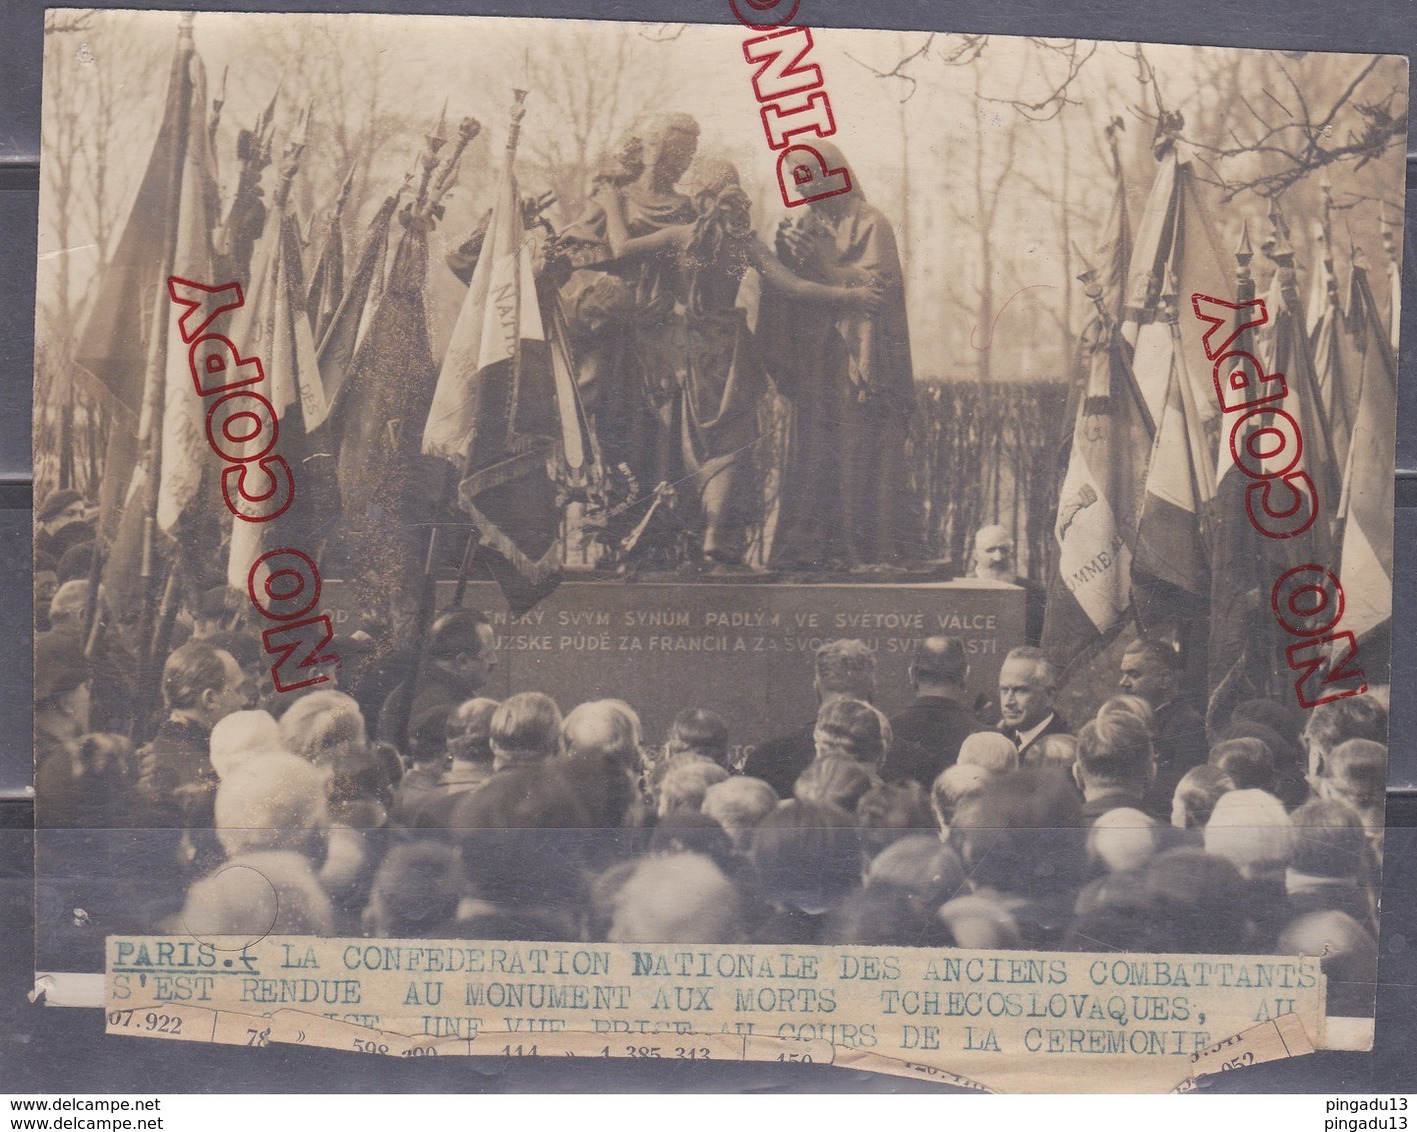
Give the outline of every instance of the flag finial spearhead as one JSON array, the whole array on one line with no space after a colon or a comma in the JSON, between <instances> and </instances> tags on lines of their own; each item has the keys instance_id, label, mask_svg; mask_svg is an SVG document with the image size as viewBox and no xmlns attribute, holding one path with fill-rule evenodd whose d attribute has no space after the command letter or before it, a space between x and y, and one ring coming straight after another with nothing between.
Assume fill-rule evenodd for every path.
<instances>
[{"instance_id":1,"label":"flag finial spearhead","mask_svg":"<svg viewBox=\"0 0 1417 1132\"><path fill-rule=\"evenodd\" d=\"M358 162L353 162L337 194L334 211L336 216L342 213L351 191Z\"/></svg>"},{"instance_id":2,"label":"flag finial spearhead","mask_svg":"<svg viewBox=\"0 0 1417 1132\"><path fill-rule=\"evenodd\" d=\"M1253 276L1250 265L1254 254L1249 235L1247 216L1242 220L1242 230L1234 252L1236 263L1236 273L1237 298L1242 301L1253 298L1254 290Z\"/></svg>"},{"instance_id":3,"label":"flag finial spearhead","mask_svg":"<svg viewBox=\"0 0 1417 1132\"><path fill-rule=\"evenodd\" d=\"M1096 269L1077 244L1073 241L1072 248L1074 254L1083 266L1083 270L1075 277L1083 283L1085 288L1089 288L1096 283Z\"/></svg>"},{"instance_id":4,"label":"flag finial spearhead","mask_svg":"<svg viewBox=\"0 0 1417 1132\"><path fill-rule=\"evenodd\" d=\"M435 155L447 141L446 130L446 117L448 102L446 98L439 115L431 133L425 136L428 150Z\"/></svg>"},{"instance_id":5,"label":"flag finial spearhead","mask_svg":"<svg viewBox=\"0 0 1417 1132\"><path fill-rule=\"evenodd\" d=\"M1179 318L1179 285L1174 271L1168 266L1164 271L1161 288L1158 296L1157 315L1159 320L1168 323L1175 324Z\"/></svg>"},{"instance_id":6,"label":"flag finial spearhead","mask_svg":"<svg viewBox=\"0 0 1417 1132\"><path fill-rule=\"evenodd\" d=\"M1241 267L1247 267L1252 259L1254 254L1250 239L1248 227L1248 216L1242 221L1242 230L1234 254Z\"/></svg>"}]
</instances>

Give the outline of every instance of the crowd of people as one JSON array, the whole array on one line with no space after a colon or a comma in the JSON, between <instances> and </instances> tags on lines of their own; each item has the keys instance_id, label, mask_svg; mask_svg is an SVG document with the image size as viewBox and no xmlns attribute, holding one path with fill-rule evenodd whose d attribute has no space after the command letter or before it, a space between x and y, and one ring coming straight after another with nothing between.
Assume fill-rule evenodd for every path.
<instances>
[{"instance_id":1,"label":"crowd of people","mask_svg":"<svg viewBox=\"0 0 1417 1132\"><path fill-rule=\"evenodd\" d=\"M910 670L914 702L890 718L877 708L876 655L863 641L832 640L814 655L817 710L802 704L803 726L757 746L735 765L733 722L688 701L664 736L643 735L636 707L619 699L560 705L539 691L519 691L498 702L485 694L497 660L492 628L481 614L456 608L436 618L419 658L384 653L366 632L344 639L344 666L302 693L275 696L252 639L197 617L162 667L163 719L141 747L102 721L126 701L104 682L126 677L117 665L87 658L63 608L84 602L62 585L37 650L38 815L42 829L101 831L132 851L97 857L82 836L51 838L45 877L64 906L107 907L104 930L212 935L294 934L695 943L772 943L1324 955L1343 1009L1361 1013L1371 1001L1384 802L1387 714L1381 695L1349 696L1304 712L1275 700L1242 702L1218 730L1182 700L1178 654L1166 643L1138 639L1121 658L1118 692L1077 725L1056 710L1057 675L1041 650L1024 645L1007 654L987 720L970 694L964 642L945 636L917 641Z\"/></svg>"}]
</instances>

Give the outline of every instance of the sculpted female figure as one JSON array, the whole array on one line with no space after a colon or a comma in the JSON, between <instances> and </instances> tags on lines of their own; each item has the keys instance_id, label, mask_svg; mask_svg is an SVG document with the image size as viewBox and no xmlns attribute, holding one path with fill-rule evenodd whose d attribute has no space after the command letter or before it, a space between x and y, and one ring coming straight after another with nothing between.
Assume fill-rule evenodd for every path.
<instances>
[{"instance_id":1,"label":"sculpted female figure","mask_svg":"<svg viewBox=\"0 0 1417 1132\"><path fill-rule=\"evenodd\" d=\"M697 497L703 553L719 571L743 569L747 530L760 516L762 500L753 449L761 437L757 409L767 386L746 320L746 312L735 305L739 286L749 267L759 271L764 289L850 317L866 316L879 302L871 286L819 284L797 277L781 264L751 228L750 205L733 164L725 161L703 162L693 221L637 236L629 221L634 197L603 181L594 195L605 211L608 243L618 264L656 264L655 275L666 283L674 299L673 373L680 459Z\"/></svg>"},{"instance_id":2,"label":"sculpted female figure","mask_svg":"<svg viewBox=\"0 0 1417 1132\"><path fill-rule=\"evenodd\" d=\"M605 198L613 187L620 232L638 239L691 223L696 215L693 201L675 188L695 157L699 127L692 115L660 114L611 156L595 179L598 187L581 219L560 235L559 251L573 271L561 294L574 332L581 400L593 422L603 460L626 499L606 530L613 543L637 539L632 557L655 566L668 566L676 530L662 509L654 515L657 487L679 483L684 473L680 456L675 358L682 352L682 316L678 315L673 263L661 256L616 257L608 237Z\"/></svg>"}]
</instances>

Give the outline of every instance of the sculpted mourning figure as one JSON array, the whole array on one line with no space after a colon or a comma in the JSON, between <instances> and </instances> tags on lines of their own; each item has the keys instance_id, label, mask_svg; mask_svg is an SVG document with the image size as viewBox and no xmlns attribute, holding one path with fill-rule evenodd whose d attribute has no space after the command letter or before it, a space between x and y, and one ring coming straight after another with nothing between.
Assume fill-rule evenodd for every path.
<instances>
[{"instance_id":1,"label":"sculpted mourning figure","mask_svg":"<svg viewBox=\"0 0 1417 1132\"><path fill-rule=\"evenodd\" d=\"M778 229L777 252L795 274L834 286L871 286L879 291L879 303L871 311L827 311L778 302L764 302L758 329L775 382L794 407L791 437L781 475L779 511L771 562L789 569L823 570L831 566L899 565L904 559L920 556L906 495L906 439L914 401L914 380L906 314L904 282L894 229L885 214L867 199L859 178L833 143L822 141L814 143L829 167L848 169L852 188L848 192L812 201Z\"/></svg>"}]
</instances>

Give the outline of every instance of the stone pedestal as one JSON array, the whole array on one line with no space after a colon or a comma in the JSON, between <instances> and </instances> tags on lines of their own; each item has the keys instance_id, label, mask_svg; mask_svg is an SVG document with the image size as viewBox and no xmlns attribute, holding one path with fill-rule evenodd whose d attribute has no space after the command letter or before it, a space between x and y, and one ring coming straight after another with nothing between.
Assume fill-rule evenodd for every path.
<instances>
[{"instance_id":1,"label":"stone pedestal","mask_svg":"<svg viewBox=\"0 0 1417 1132\"><path fill-rule=\"evenodd\" d=\"M1011 585L972 579L928 584L781 584L567 581L525 617L511 618L495 584L469 583L463 606L485 611L494 623L499 647L498 668L487 694L497 697L534 689L550 694L564 711L584 700L613 697L627 700L641 712L647 742L660 742L673 716L689 707L709 708L726 718L735 748L748 747L809 722L815 714L812 652L826 640L860 638L875 647L878 657L878 706L891 715L912 699L907 670L917 640L937 634L963 638L971 663L970 692L996 698L997 675L1005 653L1024 639L1024 590ZM340 606L340 583L330 582L327 608L339 631L348 632L349 612ZM451 602L454 584L439 584L439 609Z\"/></svg>"}]
</instances>

